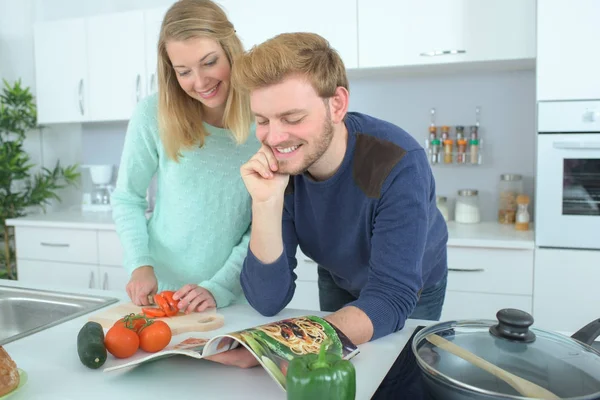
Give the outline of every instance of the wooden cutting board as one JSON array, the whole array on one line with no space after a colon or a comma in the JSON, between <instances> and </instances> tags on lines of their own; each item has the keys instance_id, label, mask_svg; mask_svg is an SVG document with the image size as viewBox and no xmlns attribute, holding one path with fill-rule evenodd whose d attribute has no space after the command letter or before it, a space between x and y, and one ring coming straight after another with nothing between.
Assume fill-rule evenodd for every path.
<instances>
[{"instance_id":1,"label":"wooden cutting board","mask_svg":"<svg viewBox=\"0 0 600 400\"><path fill-rule=\"evenodd\" d=\"M200 313L194 312L189 314L179 313L177 316L156 318L156 320L162 320L168 324L171 329L173 335L190 332L202 332L211 331L219 328L224 325L224 317L216 312L214 308ZM132 313L136 314L141 313L142 308L130 302L111 307L89 317L89 321L99 322L103 328L108 329L113 326L115 322L124 316Z\"/></svg>"}]
</instances>

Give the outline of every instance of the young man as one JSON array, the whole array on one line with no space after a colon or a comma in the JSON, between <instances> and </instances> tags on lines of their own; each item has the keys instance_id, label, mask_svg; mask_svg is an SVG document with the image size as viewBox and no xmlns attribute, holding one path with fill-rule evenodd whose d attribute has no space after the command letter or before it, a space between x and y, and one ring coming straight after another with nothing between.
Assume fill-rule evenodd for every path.
<instances>
[{"instance_id":1,"label":"young man","mask_svg":"<svg viewBox=\"0 0 600 400\"><path fill-rule=\"evenodd\" d=\"M263 315L275 315L287 305L294 295L297 246L319 264L320 303L323 311L333 311L327 318L358 345L402 329L407 318L439 320L445 295L447 268L446 250L447 226L436 206L435 183L424 149L407 133L393 124L362 114L347 111L349 101L348 82L343 61L322 37L308 33L281 34L256 47L233 63L232 83L250 92L251 106L256 118L256 134L263 146L241 169L241 175L252 198L252 230L248 252L240 278L248 302ZM248 366L231 358L220 358L221 362Z\"/></svg>"}]
</instances>

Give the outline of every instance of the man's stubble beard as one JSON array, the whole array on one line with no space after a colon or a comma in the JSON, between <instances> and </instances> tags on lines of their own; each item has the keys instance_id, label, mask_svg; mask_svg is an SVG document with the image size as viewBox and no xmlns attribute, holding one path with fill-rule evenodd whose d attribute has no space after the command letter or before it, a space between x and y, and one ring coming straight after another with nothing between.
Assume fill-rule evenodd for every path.
<instances>
[{"instance_id":1,"label":"man's stubble beard","mask_svg":"<svg viewBox=\"0 0 600 400\"><path fill-rule=\"evenodd\" d=\"M334 127L331 121L329 109L323 125L323 129L321 134L316 142L314 142L314 147L313 151L307 154L304 159L302 165L294 170L289 170L286 168L288 163L284 160L279 162L279 172L294 175L298 175L303 174L316 162L322 157L329 147L333 139Z\"/></svg>"}]
</instances>

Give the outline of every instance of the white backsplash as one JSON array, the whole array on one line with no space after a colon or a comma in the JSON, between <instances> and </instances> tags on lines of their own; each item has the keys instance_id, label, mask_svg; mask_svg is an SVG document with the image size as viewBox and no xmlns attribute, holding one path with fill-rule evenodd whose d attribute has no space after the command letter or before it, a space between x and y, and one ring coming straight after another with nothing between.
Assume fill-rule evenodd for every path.
<instances>
[{"instance_id":1,"label":"white backsplash","mask_svg":"<svg viewBox=\"0 0 600 400\"><path fill-rule=\"evenodd\" d=\"M471 72L451 75L370 78L355 79L350 82L351 109L361 111L397 124L422 142L427 138L430 121L430 108L436 108L436 125L473 125L475 121L475 108L480 105L480 136L484 141L482 152L483 164L478 166L433 165L438 194L447 196L453 205L459 189L470 188L479 190L482 220L496 220L497 203L497 184L502 173L518 173L523 175L525 192L532 197L534 191L535 141L536 132L535 117L535 71L522 71L475 73Z\"/></svg>"}]
</instances>

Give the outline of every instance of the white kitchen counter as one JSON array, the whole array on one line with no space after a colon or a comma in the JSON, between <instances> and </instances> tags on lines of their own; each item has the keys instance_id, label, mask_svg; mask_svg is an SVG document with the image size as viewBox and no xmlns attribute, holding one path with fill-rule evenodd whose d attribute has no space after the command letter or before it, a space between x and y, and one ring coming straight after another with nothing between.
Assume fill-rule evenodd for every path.
<instances>
[{"instance_id":1,"label":"white kitchen counter","mask_svg":"<svg viewBox=\"0 0 600 400\"><path fill-rule=\"evenodd\" d=\"M484 222L476 224L463 224L453 221L447 222L449 234L448 246L461 247L484 247L495 248L518 249L535 249L534 232L531 228L529 231L519 231L515 230L514 225L505 225L494 222Z\"/></svg>"},{"instance_id":2,"label":"white kitchen counter","mask_svg":"<svg viewBox=\"0 0 600 400\"><path fill-rule=\"evenodd\" d=\"M449 237L448 246L463 247L479 247L521 249L535 249L533 229L525 232L516 231L513 225L503 225L496 222L484 222L477 224L462 224L452 221L448 222ZM111 212L96 212L62 211L45 214L30 215L22 218L6 220L8 225L17 226L29 226L55 228L86 229L109 230L113 231L116 229L113 221Z\"/></svg>"},{"instance_id":3,"label":"white kitchen counter","mask_svg":"<svg viewBox=\"0 0 600 400\"><path fill-rule=\"evenodd\" d=\"M132 368L110 372L89 369L80 363L76 348L77 334L89 316L82 316L3 346L19 366L28 373L28 383L10 400L49 400L112 399L145 400L149 398L180 399L200 398L207 399L285 399L285 394L261 366L246 370L183 356L175 356ZM360 352L353 360L357 375L357 399L369 399L372 395L417 326L431 324L427 321L409 320L402 331L359 346ZM246 305L238 305L218 310L226 320L225 327L210 333L215 334L229 332L284 318L309 314L325 315L321 312L287 309L274 317L264 317ZM83 289L79 293L118 298L122 301L128 301L126 293ZM0 280L0 285L23 287L17 282ZM62 288L45 286L38 289L60 290ZM105 365L109 365L111 354Z\"/></svg>"},{"instance_id":4,"label":"white kitchen counter","mask_svg":"<svg viewBox=\"0 0 600 400\"><path fill-rule=\"evenodd\" d=\"M19 218L6 220L8 226L26 226L56 228L79 229L104 230L110 230L114 231L116 228L112 218L112 211L92 212L83 212L79 210L65 211L52 212L45 214L34 214Z\"/></svg>"}]
</instances>

